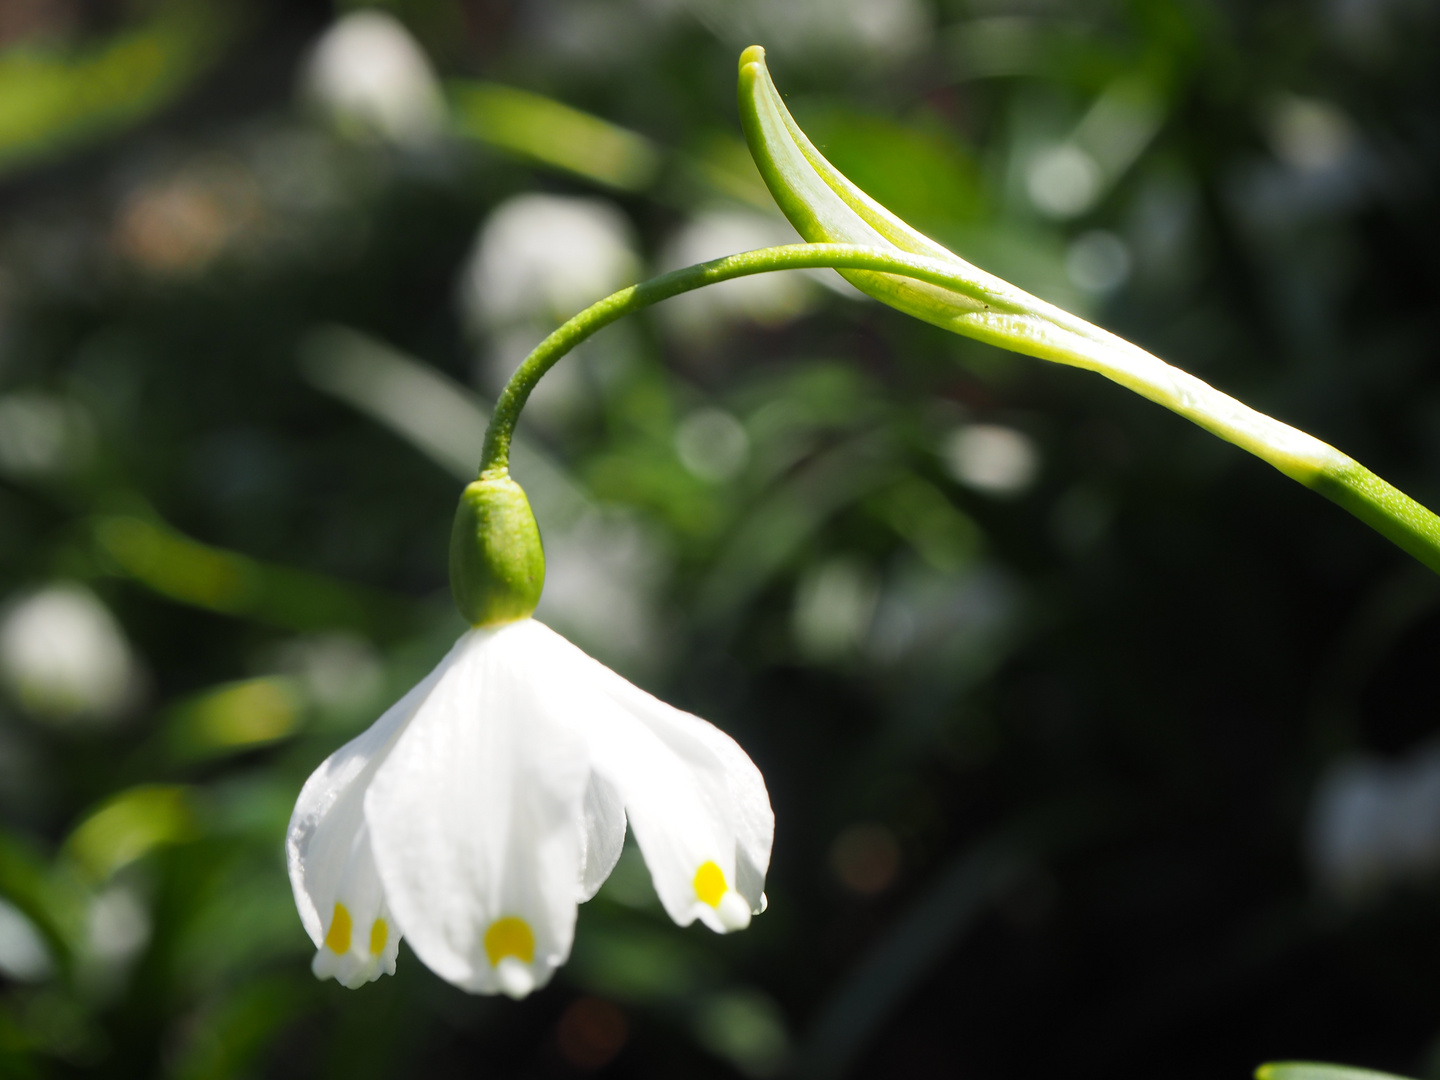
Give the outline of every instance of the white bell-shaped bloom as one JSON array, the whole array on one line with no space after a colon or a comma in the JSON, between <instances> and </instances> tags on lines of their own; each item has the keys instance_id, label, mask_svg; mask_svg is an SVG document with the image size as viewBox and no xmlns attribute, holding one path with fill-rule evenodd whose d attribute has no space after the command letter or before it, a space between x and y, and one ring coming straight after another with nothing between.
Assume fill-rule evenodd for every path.
<instances>
[{"instance_id":1,"label":"white bell-shaped bloom","mask_svg":"<svg viewBox=\"0 0 1440 1080\"><path fill-rule=\"evenodd\" d=\"M435 670L365 732L326 760L303 787L286 839L289 870L301 919L318 949L313 971L354 987L392 971L401 935L430 969L465 990L520 997L545 984L570 953L578 903L593 897L620 857L628 815L666 911L681 926L698 919L719 933L742 928L764 907L763 886L773 836L773 816L761 773L734 741L716 728L641 691L532 618L467 632Z\"/></svg>"},{"instance_id":2,"label":"white bell-shaped bloom","mask_svg":"<svg viewBox=\"0 0 1440 1080\"><path fill-rule=\"evenodd\" d=\"M344 128L414 146L429 144L443 133L446 122L446 106L440 84L425 53L399 20L381 10L360 10L338 18L315 45L302 74L301 93Z\"/></svg>"}]
</instances>

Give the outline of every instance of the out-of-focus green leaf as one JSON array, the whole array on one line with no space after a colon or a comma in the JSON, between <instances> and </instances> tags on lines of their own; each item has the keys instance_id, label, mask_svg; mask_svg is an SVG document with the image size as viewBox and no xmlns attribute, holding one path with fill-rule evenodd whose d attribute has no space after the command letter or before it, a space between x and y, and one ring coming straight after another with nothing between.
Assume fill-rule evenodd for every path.
<instances>
[{"instance_id":1,"label":"out-of-focus green leaf","mask_svg":"<svg viewBox=\"0 0 1440 1080\"><path fill-rule=\"evenodd\" d=\"M749 205L767 213L776 213L776 207L743 141L721 132L711 132L694 143L680 160L683 168L716 193Z\"/></svg>"},{"instance_id":2,"label":"out-of-focus green leaf","mask_svg":"<svg viewBox=\"0 0 1440 1080\"><path fill-rule=\"evenodd\" d=\"M157 521L125 514L96 518L93 528L98 549L112 567L172 600L220 613L248 617L290 629L310 630L334 627L373 627L381 631L405 616L398 601L360 586L348 585L310 572L265 563L241 554L202 544Z\"/></svg>"},{"instance_id":3,"label":"out-of-focus green leaf","mask_svg":"<svg viewBox=\"0 0 1440 1080\"><path fill-rule=\"evenodd\" d=\"M104 880L117 870L159 847L189 841L201 835L193 789L177 785L144 785L127 790L113 797L90 814L71 834L65 844L65 852L95 881Z\"/></svg>"},{"instance_id":4,"label":"out-of-focus green leaf","mask_svg":"<svg viewBox=\"0 0 1440 1080\"><path fill-rule=\"evenodd\" d=\"M818 456L754 507L723 547L701 591L698 610L708 617L722 622L731 619L793 559L818 529L841 508L859 500L895 478L896 468L887 438L877 432L857 437Z\"/></svg>"},{"instance_id":5,"label":"out-of-focus green leaf","mask_svg":"<svg viewBox=\"0 0 1440 1080\"><path fill-rule=\"evenodd\" d=\"M233 683L210 690L177 707L166 733L169 751L172 757L182 761L202 760L270 744L297 732L304 717L304 702L298 688L291 680L269 677Z\"/></svg>"},{"instance_id":6,"label":"out-of-focus green leaf","mask_svg":"<svg viewBox=\"0 0 1440 1080\"><path fill-rule=\"evenodd\" d=\"M193 1026L188 1033L189 1038L176 1050L169 1073L184 1080L213 1080L250 1075L254 1061L266 1048L281 1028L296 1022L304 996L294 982L278 977L269 977L246 984L232 995L213 1003L206 1009L204 1022Z\"/></svg>"},{"instance_id":7,"label":"out-of-focus green leaf","mask_svg":"<svg viewBox=\"0 0 1440 1080\"><path fill-rule=\"evenodd\" d=\"M0 171L62 151L69 146L113 132L144 118L174 99L201 72L211 64L238 27L239 6L190 0L173 3L145 24L117 34L100 45L74 50L22 41L0 53Z\"/></svg>"},{"instance_id":8,"label":"out-of-focus green leaf","mask_svg":"<svg viewBox=\"0 0 1440 1080\"><path fill-rule=\"evenodd\" d=\"M984 538L977 525L932 484L911 475L868 501L877 517L881 518L910 543L921 557L935 569L944 572L952 572L967 564L979 553Z\"/></svg>"},{"instance_id":9,"label":"out-of-focus green leaf","mask_svg":"<svg viewBox=\"0 0 1440 1080\"><path fill-rule=\"evenodd\" d=\"M937 121L906 124L900 121L838 109L826 109L804 113L807 131L833 164L878 201L904 219L943 234L952 223L984 219L988 208L974 165L955 135L944 130Z\"/></svg>"},{"instance_id":10,"label":"out-of-focus green leaf","mask_svg":"<svg viewBox=\"0 0 1440 1080\"><path fill-rule=\"evenodd\" d=\"M321 326L307 333L300 345L301 372L311 384L370 415L405 438L452 475L466 484L476 476L488 414L472 393L433 368L371 337L344 326Z\"/></svg>"},{"instance_id":11,"label":"out-of-focus green leaf","mask_svg":"<svg viewBox=\"0 0 1440 1080\"><path fill-rule=\"evenodd\" d=\"M343 401L395 432L464 484L475 478L491 404L433 367L370 336L341 325L318 326L303 337L299 348L301 373L315 387ZM548 527L571 522L594 508L567 473L538 445L521 432L511 448L515 474L522 479L536 516Z\"/></svg>"},{"instance_id":12,"label":"out-of-focus green leaf","mask_svg":"<svg viewBox=\"0 0 1440 1080\"><path fill-rule=\"evenodd\" d=\"M1359 1068L1312 1062L1280 1062L1263 1064L1255 1072L1256 1080L1407 1080L1394 1074Z\"/></svg>"},{"instance_id":13,"label":"out-of-focus green leaf","mask_svg":"<svg viewBox=\"0 0 1440 1080\"><path fill-rule=\"evenodd\" d=\"M692 1022L697 1038L707 1049L730 1062L745 1076L759 1077L780 1075L785 1069L791 1052L790 1041L782 1012L774 1001L764 994L754 990L742 989L713 994L699 1004Z\"/></svg>"},{"instance_id":14,"label":"out-of-focus green leaf","mask_svg":"<svg viewBox=\"0 0 1440 1080\"><path fill-rule=\"evenodd\" d=\"M676 1000L713 986L717 980L717 971L705 955L670 937L666 931L628 927L591 925L584 936L577 935L568 978L593 993L630 1002Z\"/></svg>"},{"instance_id":15,"label":"out-of-focus green leaf","mask_svg":"<svg viewBox=\"0 0 1440 1080\"><path fill-rule=\"evenodd\" d=\"M277 830L266 844L245 850L219 843L207 847L196 861L194 893L189 905L189 916L182 926L175 926L176 938L171 946L176 975L186 986L222 989L242 973L258 972L280 959L313 954L313 949L295 913L293 898L286 875L266 872L277 860L281 831Z\"/></svg>"},{"instance_id":16,"label":"out-of-focus green leaf","mask_svg":"<svg viewBox=\"0 0 1440 1080\"><path fill-rule=\"evenodd\" d=\"M80 1069L96 1065L109 1047L109 1040L81 1001L57 988L46 988L14 1003L28 1049L39 1051ZM31 1073L23 1062L13 1065L0 1056L0 1066L12 1068L4 1076L53 1075L48 1071ZM0 1045L0 1051L13 1048Z\"/></svg>"},{"instance_id":17,"label":"out-of-focus green leaf","mask_svg":"<svg viewBox=\"0 0 1440 1080\"><path fill-rule=\"evenodd\" d=\"M82 895L71 879L53 873L39 854L17 838L0 832L0 893L26 915L44 935L47 943L63 965L68 964L78 939L83 919Z\"/></svg>"},{"instance_id":18,"label":"out-of-focus green leaf","mask_svg":"<svg viewBox=\"0 0 1440 1080\"><path fill-rule=\"evenodd\" d=\"M457 81L448 85L457 124L462 132L511 153L563 170L608 187L624 191L642 191L654 181L661 166L661 154L651 141L641 135L538 94L494 84Z\"/></svg>"}]
</instances>

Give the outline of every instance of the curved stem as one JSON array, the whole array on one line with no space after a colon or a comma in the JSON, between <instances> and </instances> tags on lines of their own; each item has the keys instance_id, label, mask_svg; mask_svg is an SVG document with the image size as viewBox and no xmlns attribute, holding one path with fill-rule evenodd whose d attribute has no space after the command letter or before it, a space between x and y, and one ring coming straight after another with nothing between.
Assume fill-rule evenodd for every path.
<instances>
[{"instance_id":1,"label":"curved stem","mask_svg":"<svg viewBox=\"0 0 1440 1080\"><path fill-rule=\"evenodd\" d=\"M956 286L954 269L939 260L904 255L856 245L818 244L794 244L746 252L673 271L609 295L567 321L538 345L516 369L497 400L485 438L480 469L481 474L508 467L509 449L516 421L537 381L563 356L594 333L627 314L682 293L738 277L779 270L814 268L849 268L891 271L937 284Z\"/></svg>"},{"instance_id":2,"label":"curved stem","mask_svg":"<svg viewBox=\"0 0 1440 1080\"><path fill-rule=\"evenodd\" d=\"M1440 517L1328 444L1253 409L1124 340L963 263L861 245L821 243L787 245L742 253L677 270L616 292L567 321L537 346L516 370L499 397L485 437L480 475L506 473L514 426L535 384L561 357L598 330L629 313L684 292L737 277L784 269L823 268L871 271L941 287L950 295L951 315L939 323L950 330L1038 358L1094 371L1168 408L1222 438L1253 453L1287 475L1332 500L1440 574Z\"/></svg>"}]
</instances>

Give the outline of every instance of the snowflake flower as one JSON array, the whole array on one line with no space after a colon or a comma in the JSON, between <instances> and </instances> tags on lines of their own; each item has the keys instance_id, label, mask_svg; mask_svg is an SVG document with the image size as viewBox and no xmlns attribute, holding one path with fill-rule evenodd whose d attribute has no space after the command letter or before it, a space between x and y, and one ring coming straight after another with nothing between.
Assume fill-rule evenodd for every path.
<instances>
[{"instance_id":1,"label":"snowflake flower","mask_svg":"<svg viewBox=\"0 0 1440 1080\"><path fill-rule=\"evenodd\" d=\"M521 490L507 477L489 477L466 489L452 547L452 579L457 597L476 623L435 669L365 732L330 756L305 783L287 837L287 860L300 917L317 948L313 972L353 988L394 970L400 937L441 977L469 991L522 997L546 982L570 954L578 904L591 898L616 865L629 820L667 914L681 926L698 919L717 933L741 929L765 906L763 888L773 833L773 816L761 773L731 738L698 717L673 708L631 684L528 615L543 579L538 534Z\"/></svg>"}]
</instances>

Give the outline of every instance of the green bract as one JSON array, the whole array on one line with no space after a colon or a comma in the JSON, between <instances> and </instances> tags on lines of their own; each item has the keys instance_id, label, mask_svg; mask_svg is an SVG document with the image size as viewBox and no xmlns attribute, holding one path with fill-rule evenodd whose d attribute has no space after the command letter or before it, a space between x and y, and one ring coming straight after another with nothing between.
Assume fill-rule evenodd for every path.
<instances>
[{"instance_id":1,"label":"green bract","mask_svg":"<svg viewBox=\"0 0 1440 1080\"><path fill-rule=\"evenodd\" d=\"M803 238L813 243L858 245L933 260L952 268L954 281L940 284L918 281L897 266L897 274L850 269L838 271L860 290L895 308L945 329L1031 356L1094 371L1174 411L1220 437L1255 454L1284 473L1331 499L1440 573L1440 518L1329 444L1255 410L1143 350L977 268L907 225L837 171L805 136L787 110L766 68L763 47L751 46L740 55L738 94L741 119L753 158L778 205Z\"/></svg>"},{"instance_id":2,"label":"green bract","mask_svg":"<svg viewBox=\"0 0 1440 1080\"><path fill-rule=\"evenodd\" d=\"M1023 313L1035 300L980 270L907 225L848 180L826 160L803 133L786 108L766 68L763 47L751 46L741 54L738 91L740 115L752 156L778 205L803 238L814 243L841 243L893 250L940 260L952 265L960 276L973 282L973 288L963 290L933 285L890 274L849 270L839 271L843 277L868 294L914 316L953 331L969 333L986 321Z\"/></svg>"},{"instance_id":3,"label":"green bract","mask_svg":"<svg viewBox=\"0 0 1440 1080\"><path fill-rule=\"evenodd\" d=\"M488 471L464 489L456 512L450 546L450 578L453 595L462 614L473 627L493 626L528 618L535 610L543 587L545 571L544 554L538 527L523 489L503 469Z\"/></svg>"}]
</instances>

